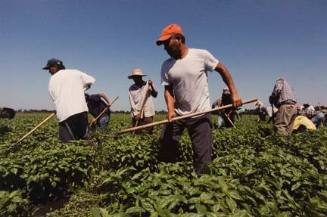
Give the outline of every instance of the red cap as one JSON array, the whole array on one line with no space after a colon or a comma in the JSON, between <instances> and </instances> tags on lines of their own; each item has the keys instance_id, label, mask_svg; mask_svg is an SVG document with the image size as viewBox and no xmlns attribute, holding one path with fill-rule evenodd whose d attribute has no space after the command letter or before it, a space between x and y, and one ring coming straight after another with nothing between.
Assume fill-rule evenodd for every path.
<instances>
[{"instance_id":1,"label":"red cap","mask_svg":"<svg viewBox=\"0 0 327 217\"><path fill-rule=\"evenodd\" d=\"M159 38L156 42L157 45L161 45L163 41L167 40L174 34L179 34L184 35L182 30L181 26L180 26L177 24L171 24L167 26L163 29Z\"/></svg>"}]
</instances>

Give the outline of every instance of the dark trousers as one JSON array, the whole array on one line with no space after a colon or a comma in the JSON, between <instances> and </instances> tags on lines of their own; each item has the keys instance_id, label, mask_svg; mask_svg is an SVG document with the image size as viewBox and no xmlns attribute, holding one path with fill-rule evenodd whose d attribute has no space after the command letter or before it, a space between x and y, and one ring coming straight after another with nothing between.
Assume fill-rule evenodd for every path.
<instances>
[{"instance_id":1,"label":"dark trousers","mask_svg":"<svg viewBox=\"0 0 327 217\"><path fill-rule=\"evenodd\" d=\"M140 126L151 123L153 123L154 117L155 116L152 116L148 117L143 117L143 118L138 120L138 122L136 119L132 119L132 123L133 127ZM153 132L153 127L148 127L150 128L147 128L143 130L136 130L135 132L136 134L140 134L144 131L146 131L148 133L152 134Z\"/></svg>"},{"instance_id":2,"label":"dark trousers","mask_svg":"<svg viewBox=\"0 0 327 217\"><path fill-rule=\"evenodd\" d=\"M212 146L212 129L211 114L207 114L197 118L190 118L176 122L171 123L164 126L161 133L160 140L160 146L159 160L166 162L176 162L179 157L179 151L178 147L180 138L185 128L187 129L192 143L193 155L193 162L195 170L197 174L203 174L205 171L209 162L211 162Z\"/></svg>"},{"instance_id":3,"label":"dark trousers","mask_svg":"<svg viewBox=\"0 0 327 217\"><path fill-rule=\"evenodd\" d=\"M88 119L87 112L83 112L71 116L65 120L61 122L59 122L59 139L63 142L67 142L71 140L74 140L85 139L89 138Z\"/></svg>"}]
</instances>

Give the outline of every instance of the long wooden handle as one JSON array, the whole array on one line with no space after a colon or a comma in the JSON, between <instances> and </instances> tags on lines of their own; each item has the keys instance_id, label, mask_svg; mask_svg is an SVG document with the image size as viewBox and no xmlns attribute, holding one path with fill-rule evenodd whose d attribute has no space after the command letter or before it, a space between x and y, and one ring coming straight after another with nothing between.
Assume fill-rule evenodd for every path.
<instances>
[{"instance_id":1,"label":"long wooden handle","mask_svg":"<svg viewBox=\"0 0 327 217\"><path fill-rule=\"evenodd\" d=\"M109 105L105 108L103 110L96 118L92 120L92 122L88 125L91 126L99 119L97 118L101 117L111 106L119 97L118 95L111 103L110 105Z\"/></svg>"},{"instance_id":2,"label":"long wooden handle","mask_svg":"<svg viewBox=\"0 0 327 217\"><path fill-rule=\"evenodd\" d=\"M183 119L192 117L208 113L225 109L230 108L234 107L232 106L234 105L231 104L227 105L216 108L206 111L202 112L198 112L185 115L173 118L171 122L177 121ZM169 123L168 119L164 120L147 124L140 126L133 127L119 131L117 134L120 134L133 131L147 128L152 127L158 125ZM251 99L253 100L248 100L243 102L242 105L252 103L257 101L257 99Z\"/></svg>"},{"instance_id":3,"label":"long wooden handle","mask_svg":"<svg viewBox=\"0 0 327 217\"><path fill-rule=\"evenodd\" d=\"M139 122L139 120L143 118L144 108L144 107L146 103L146 101L150 94L149 93L149 86L148 86L144 96L141 103L141 107L139 115L140 116L139 118L135 123L134 127L137 127Z\"/></svg>"},{"instance_id":4,"label":"long wooden handle","mask_svg":"<svg viewBox=\"0 0 327 217\"><path fill-rule=\"evenodd\" d=\"M18 140L17 144L21 142L23 140L28 136L31 134L37 129L45 123L55 115L55 113L51 113L49 116L39 123L39 124L26 134L20 139Z\"/></svg>"},{"instance_id":5,"label":"long wooden handle","mask_svg":"<svg viewBox=\"0 0 327 217\"><path fill-rule=\"evenodd\" d=\"M236 127L232 121L226 113L224 113L224 115L232 126L234 127L232 128L236 128Z\"/></svg>"},{"instance_id":6,"label":"long wooden handle","mask_svg":"<svg viewBox=\"0 0 327 217\"><path fill-rule=\"evenodd\" d=\"M141 106L140 115L140 119L142 119L144 114L144 108L147 100L150 94L149 93L147 89L142 105Z\"/></svg>"}]
</instances>

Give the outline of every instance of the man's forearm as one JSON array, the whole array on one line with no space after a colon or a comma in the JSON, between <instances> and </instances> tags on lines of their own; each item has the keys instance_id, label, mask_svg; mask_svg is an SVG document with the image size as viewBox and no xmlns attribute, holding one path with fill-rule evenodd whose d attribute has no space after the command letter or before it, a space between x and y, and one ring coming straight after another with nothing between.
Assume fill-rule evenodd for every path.
<instances>
[{"instance_id":1,"label":"man's forearm","mask_svg":"<svg viewBox=\"0 0 327 217\"><path fill-rule=\"evenodd\" d=\"M231 74L227 68L226 68L222 63L219 69L218 67L219 72L223 80L228 87L230 92L232 96L238 96L238 93L236 88L232 77Z\"/></svg>"},{"instance_id":2,"label":"man's forearm","mask_svg":"<svg viewBox=\"0 0 327 217\"><path fill-rule=\"evenodd\" d=\"M166 104L168 112L169 113L171 114L174 113L175 108L174 103L174 96L171 88L167 87L165 87L164 97L165 97Z\"/></svg>"},{"instance_id":3,"label":"man's forearm","mask_svg":"<svg viewBox=\"0 0 327 217\"><path fill-rule=\"evenodd\" d=\"M171 97L171 94L166 91L165 94L165 99L168 112L173 111L174 111L174 100L172 95Z\"/></svg>"}]
</instances>

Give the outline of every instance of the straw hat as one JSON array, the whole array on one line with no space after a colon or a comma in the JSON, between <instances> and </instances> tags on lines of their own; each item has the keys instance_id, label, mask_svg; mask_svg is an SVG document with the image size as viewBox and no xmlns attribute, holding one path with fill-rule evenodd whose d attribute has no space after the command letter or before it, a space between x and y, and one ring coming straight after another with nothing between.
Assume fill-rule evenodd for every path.
<instances>
[{"instance_id":1,"label":"straw hat","mask_svg":"<svg viewBox=\"0 0 327 217\"><path fill-rule=\"evenodd\" d=\"M131 79L136 76L147 76L145 75L144 75L142 70L140 68L136 68L132 70L132 74L127 77L130 79Z\"/></svg>"}]
</instances>

